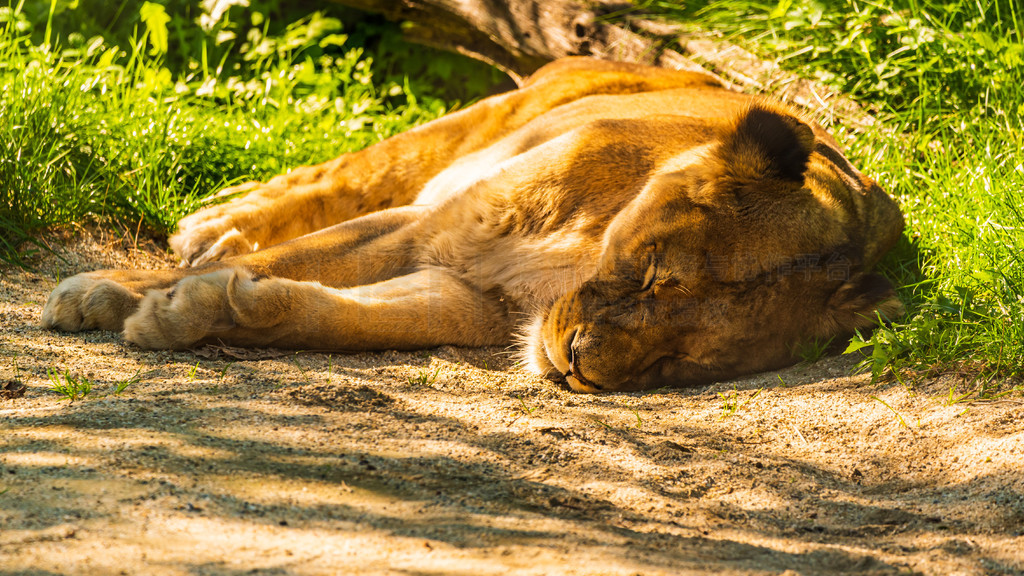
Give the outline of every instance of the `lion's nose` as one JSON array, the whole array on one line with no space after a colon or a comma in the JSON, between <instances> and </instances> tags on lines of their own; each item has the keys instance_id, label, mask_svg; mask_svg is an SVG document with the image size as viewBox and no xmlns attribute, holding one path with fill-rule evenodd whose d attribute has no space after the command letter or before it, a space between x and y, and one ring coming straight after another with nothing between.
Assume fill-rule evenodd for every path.
<instances>
[{"instance_id":1,"label":"lion's nose","mask_svg":"<svg viewBox=\"0 0 1024 576\"><path fill-rule=\"evenodd\" d=\"M581 373L579 367L579 361L580 357L578 349L578 343L580 340L580 330L578 327L567 340L566 356L569 362L569 368L565 375L574 389L579 391L592 392L601 390L601 387L589 381Z\"/></svg>"},{"instance_id":2,"label":"lion's nose","mask_svg":"<svg viewBox=\"0 0 1024 576\"><path fill-rule=\"evenodd\" d=\"M577 346L580 330L578 326L565 341L565 353L569 363L568 375L574 373L577 360Z\"/></svg>"},{"instance_id":3,"label":"lion's nose","mask_svg":"<svg viewBox=\"0 0 1024 576\"><path fill-rule=\"evenodd\" d=\"M575 367L575 355L577 355L577 349L575 349L575 340L580 333L580 329L578 328L573 331L571 336L565 340L565 357L569 359L569 373L570 375Z\"/></svg>"}]
</instances>

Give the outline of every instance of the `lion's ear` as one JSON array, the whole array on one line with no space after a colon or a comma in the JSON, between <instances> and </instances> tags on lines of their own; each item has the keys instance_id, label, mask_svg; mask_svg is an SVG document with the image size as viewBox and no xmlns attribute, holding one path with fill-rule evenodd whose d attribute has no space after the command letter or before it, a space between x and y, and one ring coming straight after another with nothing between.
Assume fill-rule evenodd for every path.
<instances>
[{"instance_id":1,"label":"lion's ear","mask_svg":"<svg viewBox=\"0 0 1024 576\"><path fill-rule=\"evenodd\" d=\"M730 131L725 135L719 148L720 158L727 173L738 179L753 180L768 178L778 178L792 181L801 182L815 142L815 137L811 128L792 115L774 109L763 104L755 104L737 117Z\"/></svg>"},{"instance_id":2,"label":"lion's ear","mask_svg":"<svg viewBox=\"0 0 1024 576\"><path fill-rule=\"evenodd\" d=\"M855 274L851 279L844 283L833 293L828 302L828 313L841 332L872 325L877 321L876 311L885 320L893 320L903 313L903 307L896 295L893 285L882 275L871 273Z\"/></svg>"}]
</instances>

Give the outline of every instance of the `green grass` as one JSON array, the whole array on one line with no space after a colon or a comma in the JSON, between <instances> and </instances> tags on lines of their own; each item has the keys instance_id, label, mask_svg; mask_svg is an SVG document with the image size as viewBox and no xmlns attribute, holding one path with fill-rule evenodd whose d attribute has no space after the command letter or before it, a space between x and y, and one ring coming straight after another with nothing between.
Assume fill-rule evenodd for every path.
<instances>
[{"instance_id":1,"label":"green grass","mask_svg":"<svg viewBox=\"0 0 1024 576\"><path fill-rule=\"evenodd\" d=\"M51 384L51 390L61 395L71 402L83 399L91 393L93 386L93 382L87 378L76 375L72 375L66 367L62 375L57 368L47 368L47 374Z\"/></svg>"},{"instance_id":2,"label":"green grass","mask_svg":"<svg viewBox=\"0 0 1024 576\"><path fill-rule=\"evenodd\" d=\"M759 388L747 398L740 399L737 389L736 390L735 384L730 394L719 392L718 394L723 401L721 405L722 413L719 418L720 420L736 414L742 408L757 397L763 390L763 388Z\"/></svg>"},{"instance_id":3,"label":"green grass","mask_svg":"<svg viewBox=\"0 0 1024 576\"><path fill-rule=\"evenodd\" d=\"M409 377L407 380L410 385L427 386L432 385L436 380L443 366L439 366L432 374L427 370L420 370L416 377Z\"/></svg>"},{"instance_id":4,"label":"green grass","mask_svg":"<svg viewBox=\"0 0 1024 576\"><path fill-rule=\"evenodd\" d=\"M108 3L82 0L76 9L55 0L21 0L9 7L0 7L0 260L19 263L34 249L40 231L91 220L116 221L133 231L140 227L159 236L168 234L180 217L194 210L203 198L225 186L249 179L266 179L295 166L328 160L343 152L357 150L445 113L451 104L430 92L422 79L408 82L394 66L402 54L384 54L385 77L375 75L375 62L365 46L352 46L338 18L300 6L289 10L275 0L253 0L251 11L235 6L215 19L190 2L167 2L167 7L133 0ZM429 78L452 78L453 56L441 56L434 70L419 71ZM480 86L495 76L488 71L474 76Z\"/></svg>"},{"instance_id":5,"label":"green grass","mask_svg":"<svg viewBox=\"0 0 1024 576\"><path fill-rule=\"evenodd\" d=\"M96 387L93 380L77 374L72 374L68 368L64 369L63 374L58 368L48 367L47 374L50 384L50 389L71 402L84 399L91 394L96 397L93 393ZM151 375L152 371L144 373L140 367L134 374L125 379L113 382L113 386L109 393L115 396L119 396L132 386L141 382L143 378Z\"/></svg>"},{"instance_id":6,"label":"green grass","mask_svg":"<svg viewBox=\"0 0 1024 576\"><path fill-rule=\"evenodd\" d=\"M629 408L636 417L636 422L635 426L638 430L642 429L643 423L641 416L638 409L634 407Z\"/></svg>"},{"instance_id":7,"label":"green grass","mask_svg":"<svg viewBox=\"0 0 1024 576\"><path fill-rule=\"evenodd\" d=\"M909 224L903 240L882 264L882 270L900 285L908 314L854 339L852 347L872 351L862 366L878 377L888 373L898 378L927 376L942 371L1018 378L1024 371L1024 70L1024 9L1016 0L936 1L895 0L820 2L812 0L783 0L778 2L700 1L682 3L653 0L640 5L671 20L725 33L730 39L798 74L827 83L850 95L879 117L879 125L861 134L838 130L855 162L898 199Z\"/></svg>"},{"instance_id":8,"label":"green grass","mask_svg":"<svg viewBox=\"0 0 1024 576\"><path fill-rule=\"evenodd\" d=\"M797 345L794 350L795 356L798 356L804 364L812 364L825 357L836 338L832 337L827 339L814 339L802 342Z\"/></svg>"},{"instance_id":9,"label":"green grass","mask_svg":"<svg viewBox=\"0 0 1024 576\"><path fill-rule=\"evenodd\" d=\"M524 400L521 395L516 395L515 398L519 401L520 409L525 416L531 416L533 412L537 410L540 407L538 406L529 407Z\"/></svg>"},{"instance_id":10,"label":"green grass","mask_svg":"<svg viewBox=\"0 0 1024 576\"><path fill-rule=\"evenodd\" d=\"M881 404L890 411L892 412L895 418L896 422L899 427L907 428L909 427L906 422L902 415L886 402L880 398L876 396L871 396L871 399L875 400Z\"/></svg>"},{"instance_id":11,"label":"green grass","mask_svg":"<svg viewBox=\"0 0 1024 576\"><path fill-rule=\"evenodd\" d=\"M123 380L116 382L112 394L118 396L125 391L129 387L140 382L144 376L149 374L143 374L140 367L133 375Z\"/></svg>"}]
</instances>

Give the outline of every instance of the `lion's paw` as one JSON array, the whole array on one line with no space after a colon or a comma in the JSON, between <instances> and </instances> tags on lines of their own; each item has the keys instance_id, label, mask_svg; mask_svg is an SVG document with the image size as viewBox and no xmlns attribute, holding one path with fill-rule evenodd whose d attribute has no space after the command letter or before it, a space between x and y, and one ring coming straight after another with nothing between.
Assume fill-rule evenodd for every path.
<instances>
[{"instance_id":1,"label":"lion's paw","mask_svg":"<svg viewBox=\"0 0 1024 576\"><path fill-rule=\"evenodd\" d=\"M168 290L151 290L141 300L137 311L125 320L124 335L126 340L147 349L185 349L194 345L204 338L217 332L230 329L234 324L227 300L226 288L236 271L226 269L202 275L186 277Z\"/></svg>"},{"instance_id":2,"label":"lion's paw","mask_svg":"<svg viewBox=\"0 0 1024 576\"><path fill-rule=\"evenodd\" d=\"M141 297L115 281L99 276L97 272L77 275L62 281L51 294L44 308L41 320L41 326L46 329L53 329L73 332L87 329L121 330L125 320L135 309Z\"/></svg>"},{"instance_id":3,"label":"lion's paw","mask_svg":"<svg viewBox=\"0 0 1024 576\"><path fill-rule=\"evenodd\" d=\"M169 290L151 290L139 303L138 311L124 322L124 335L126 340L147 349L187 349L205 339L221 338L230 341L242 335L252 339L251 332L276 326L288 311L289 281L278 279L257 280L245 269L224 269L202 275L186 277Z\"/></svg>"},{"instance_id":4,"label":"lion's paw","mask_svg":"<svg viewBox=\"0 0 1024 576\"><path fill-rule=\"evenodd\" d=\"M252 252L257 246L247 238L246 223L251 221L253 212L259 205L259 192L264 185L256 182L249 182L222 190L214 197L229 197L244 193L248 194L221 204L206 207L181 219L178 223L178 232L169 239L169 243L174 252L179 256L183 267L194 266Z\"/></svg>"},{"instance_id":5,"label":"lion's paw","mask_svg":"<svg viewBox=\"0 0 1024 576\"><path fill-rule=\"evenodd\" d=\"M232 202L203 209L182 219L178 224L179 231L168 239L172 249L181 259L181 267L198 266L207 263L249 253L256 249L255 244L249 240L238 226L239 214L231 214L240 211Z\"/></svg>"},{"instance_id":6,"label":"lion's paw","mask_svg":"<svg viewBox=\"0 0 1024 576\"><path fill-rule=\"evenodd\" d=\"M195 267L209 262L220 261L235 256L247 254L255 250L256 245L248 240L237 228L232 227L225 229L231 222L226 219L220 219L189 227L181 226L180 231L169 239L170 245L175 253L179 255L182 267Z\"/></svg>"}]
</instances>

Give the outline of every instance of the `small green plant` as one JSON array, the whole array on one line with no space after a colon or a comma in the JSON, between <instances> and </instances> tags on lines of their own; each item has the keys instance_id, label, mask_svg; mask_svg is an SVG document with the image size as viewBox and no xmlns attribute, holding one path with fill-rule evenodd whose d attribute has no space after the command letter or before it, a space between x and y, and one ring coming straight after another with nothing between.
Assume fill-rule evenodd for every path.
<instances>
[{"instance_id":1,"label":"small green plant","mask_svg":"<svg viewBox=\"0 0 1024 576\"><path fill-rule=\"evenodd\" d=\"M194 366L191 367L188 373L188 378L190 382L194 381L197 374L197 371L199 367L199 362L197 361Z\"/></svg>"},{"instance_id":2,"label":"small green plant","mask_svg":"<svg viewBox=\"0 0 1024 576\"><path fill-rule=\"evenodd\" d=\"M328 371L326 384L330 384L332 380L333 372L333 356L328 354Z\"/></svg>"},{"instance_id":3,"label":"small green plant","mask_svg":"<svg viewBox=\"0 0 1024 576\"><path fill-rule=\"evenodd\" d=\"M428 371L420 370L417 376L408 378L408 383L414 385L419 385L421 386L434 384L441 370L441 366L439 366L432 375Z\"/></svg>"},{"instance_id":4,"label":"small green plant","mask_svg":"<svg viewBox=\"0 0 1024 576\"><path fill-rule=\"evenodd\" d=\"M722 398L723 402L721 406L722 410L722 414L719 419L734 415L744 406L756 398L762 392L763 388L758 388L750 397L741 400L734 384L733 390L728 394L720 392L717 394Z\"/></svg>"},{"instance_id":5,"label":"small green plant","mask_svg":"<svg viewBox=\"0 0 1024 576\"><path fill-rule=\"evenodd\" d=\"M636 418L636 422L635 426L638 430L641 429L643 424L641 416L638 409L634 407L630 407L631 411L632 411Z\"/></svg>"},{"instance_id":6,"label":"small green plant","mask_svg":"<svg viewBox=\"0 0 1024 576\"><path fill-rule=\"evenodd\" d=\"M297 353L291 359L291 363L299 370L302 377L304 381L308 384L312 384L312 380L307 373L306 369L301 364L298 360Z\"/></svg>"},{"instance_id":7,"label":"small green plant","mask_svg":"<svg viewBox=\"0 0 1024 576\"><path fill-rule=\"evenodd\" d=\"M901 354L909 349L894 331L880 326L869 338L865 338L858 329L843 353L847 354L855 352L861 353L863 357L854 368L856 374L870 370L873 382L878 380L887 368L895 372L901 367L897 362ZM871 348L870 353L864 352L865 348Z\"/></svg>"},{"instance_id":8,"label":"small green plant","mask_svg":"<svg viewBox=\"0 0 1024 576\"><path fill-rule=\"evenodd\" d=\"M823 358L834 341L834 337L826 339L816 338L800 342L796 347L795 354L800 357L802 362L807 365L813 364Z\"/></svg>"},{"instance_id":9,"label":"small green plant","mask_svg":"<svg viewBox=\"0 0 1024 576\"><path fill-rule=\"evenodd\" d=\"M613 427L607 423L593 415L587 416L592 422L601 426L607 430L613 430Z\"/></svg>"},{"instance_id":10,"label":"small green plant","mask_svg":"<svg viewBox=\"0 0 1024 576\"><path fill-rule=\"evenodd\" d=\"M83 399L91 392L93 385L92 381L86 378L74 375L73 376L66 367L62 375L59 370L52 368L48 368L47 372L51 385L51 389L73 402L77 400Z\"/></svg>"},{"instance_id":11,"label":"small green plant","mask_svg":"<svg viewBox=\"0 0 1024 576\"><path fill-rule=\"evenodd\" d=\"M229 369L235 362L227 362L222 369L219 376L218 382L221 383L223 382Z\"/></svg>"},{"instance_id":12,"label":"small green plant","mask_svg":"<svg viewBox=\"0 0 1024 576\"><path fill-rule=\"evenodd\" d=\"M118 397L123 392L130 386L141 381L143 375L141 367L132 376L124 380L117 382L113 394Z\"/></svg>"},{"instance_id":13,"label":"small green plant","mask_svg":"<svg viewBox=\"0 0 1024 576\"><path fill-rule=\"evenodd\" d=\"M1016 392L1020 392L1021 386L1015 386L1010 388L1002 389L999 385L993 386L983 386L981 391L979 393L979 398L985 400L998 400ZM1001 390L996 392L992 390Z\"/></svg>"},{"instance_id":14,"label":"small green plant","mask_svg":"<svg viewBox=\"0 0 1024 576\"><path fill-rule=\"evenodd\" d=\"M902 415L886 402L880 398L876 396L871 396L872 399L880 403L888 409L893 413L896 419L899 426L904 427L908 427L908 426Z\"/></svg>"},{"instance_id":15,"label":"small green plant","mask_svg":"<svg viewBox=\"0 0 1024 576\"><path fill-rule=\"evenodd\" d=\"M972 390L960 395L956 395L956 386L951 385L948 392L948 395L944 402L944 405L951 406L964 402L971 402L967 399L975 392Z\"/></svg>"},{"instance_id":16,"label":"small green plant","mask_svg":"<svg viewBox=\"0 0 1024 576\"><path fill-rule=\"evenodd\" d=\"M532 407L528 407L521 395L517 395L516 397L520 404L520 408L524 415L529 416L535 411L537 410L537 406Z\"/></svg>"}]
</instances>

